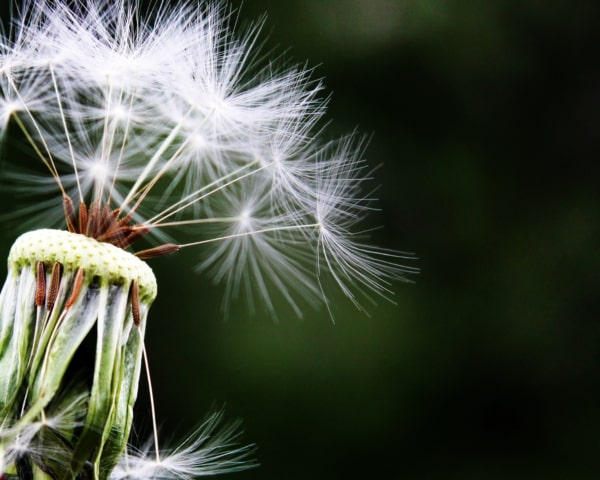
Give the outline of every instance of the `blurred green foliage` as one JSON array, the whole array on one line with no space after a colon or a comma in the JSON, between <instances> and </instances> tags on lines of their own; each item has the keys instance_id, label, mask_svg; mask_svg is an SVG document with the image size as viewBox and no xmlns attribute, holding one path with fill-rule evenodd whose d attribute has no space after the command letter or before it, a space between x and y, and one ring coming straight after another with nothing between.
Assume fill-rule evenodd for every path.
<instances>
[{"instance_id":1,"label":"blurred green foliage","mask_svg":"<svg viewBox=\"0 0 600 480\"><path fill-rule=\"evenodd\" d=\"M305 319L249 315L243 301L233 307L226 320L219 307L220 289L193 272L197 251L153 261L161 292L149 319L148 344L160 417L166 437L196 424L212 405L226 404L228 414L245 418L246 440L257 442L261 468L226 478L253 479L340 479L344 478L453 479L593 479L600 475L600 295L600 191L598 187L598 112L600 108L600 73L598 63L600 4L594 1L328 0L245 0L238 17L244 22L268 12L266 46L294 61L314 66L334 96L330 100L331 136L356 129L373 136L365 155L373 165L383 164L375 173L382 210L373 222L384 226L375 235L381 245L417 252L421 273L414 284L395 285L397 305L381 303L366 317L342 302L334 325L324 312L307 311ZM15 232L4 230L0 253L6 254ZM142 387L137 419L146 417L148 403ZM14 209L10 199L3 199L2 211Z\"/></svg>"}]
</instances>

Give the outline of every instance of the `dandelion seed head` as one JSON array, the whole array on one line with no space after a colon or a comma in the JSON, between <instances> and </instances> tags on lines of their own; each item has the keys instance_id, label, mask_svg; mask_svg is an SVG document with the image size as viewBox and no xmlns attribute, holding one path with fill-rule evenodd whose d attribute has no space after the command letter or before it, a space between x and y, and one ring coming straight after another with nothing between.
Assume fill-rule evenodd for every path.
<instances>
[{"instance_id":1,"label":"dandelion seed head","mask_svg":"<svg viewBox=\"0 0 600 480\"><path fill-rule=\"evenodd\" d=\"M86 169L85 161L81 160L82 167L82 171L88 171L92 179L94 179L94 183L102 184L109 178L109 174L106 163L100 158L91 159Z\"/></svg>"},{"instance_id":2,"label":"dandelion seed head","mask_svg":"<svg viewBox=\"0 0 600 480\"><path fill-rule=\"evenodd\" d=\"M107 479L187 479L241 470L256 465L250 458L253 447L238 445L238 423L219 428L221 413L214 414L182 444L172 449L162 449L155 429L154 441L141 449L126 446L142 357L146 358L143 336L147 311L156 294L156 280L145 260L184 249L198 251L198 270L224 287L223 308L226 312L235 300L244 297L250 313L263 308L276 318L280 297L301 318L309 307L325 304L332 314L330 285L343 293L358 307L393 295L392 282L414 271L400 265L408 255L371 245L363 220L373 209L374 190L367 187L371 175L362 156L365 140L354 132L337 140L323 140L327 98L322 98L323 85L307 67L287 65L282 58L261 48L260 32L263 20L237 31L234 11L222 3L152 2L147 16L141 12L141 0L24 0L10 31L0 33L0 132L16 127L48 174L19 170L8 173L3 188L39 196L27 209L11 214L38 229L18 237L9 256L9 279L0 296L0 313L7 317L26 316L30 322L14 321L21 330L30 329L41 350L10 344L17 357L31 350L31 358L14 362L2 352L0 362L40 369L45 374L18 374L25 384L4 395L9 403L20 394L14 417L0 420L0 472L22 455L45 472L50 457L59 469L82 471L90 455L100 455L93 468L106 470ZM95 324L98 344L92 392L85 396L73 395L53 405L72 357ZM59 216L66 231L47 228ZM138 249L142 239L150 242L150 248ZM99 439L111 445L96 450ZM19 309L11 298L17 291ZM101 388L95 381L107 376Z\"/></svg>"},{"instance_id":3,"label":"dandelion seed head","mask_svg":"<svg viewBox=\"0 0 600 480\"><path fill-rule=\"evenodd\" d=\"M177 237L178 227L194 238L180 247L197 247L201 252L200 268L226 286L225 303L238 296L251 297L254 291L272 309L271 293L280 292L296 310L295 296L328 302L320 277L326 273L352 300L354 288L387 297L391 292L388 282L409 272L381 250L370 247L367 239L357 235L362 221L372 209L372 195L362 191L368 177L361 155L365 142L356 134L323 143L320 122L326 111L327 99L320 96L324 87L309 68L286 65L281 58L261 49L260 32L263 20L235 33L233 11L223 3L198 5L185 1L176 6L156 3L147 17L141 14L138 0L71 2L26 2L21 16L0 49L4 80L0 79L0 128L17 119L62 193L85 205L102 204L131 216L131 227L155 234L155 238ZM30 183L48 186L42 179Z\"/></svg>"},{"instance_id":4,"label":"dandelion seed head","mask_svg":"<svg viewBox=\"0 0 600 480\"><path fill-rule=\"evenodd\" d=\"M191 150L192 149L195 151L202 151L206 149L209 143L205 135L201 131L197 131L190 135L191 140L190 141Z\"/></svg>"},{"instance_id":5,"label":"dandelion seed head","mask_svg":"<svg viewBox=\"0 0 600 480\"><path fill-rule=\"evenodd\" d=\"M20 100L12 99L2 99L0 102L0 128L5 129L11 118L14 114L22 110L23 106L22 102Z\"/></svg>"},{"instance_id":6,"label":"dandelion seed head","mask_svg":"<svg viewBox=\"0 0 600 480\"><path fill-rule=\"evenodd\" d=\"M250 225L252 218L250 209L246 208L240 212L239 219L240 223L244 229L247 229Z\"/></svg>"},{"instance_id":7,"label":"dandelion seed head","mask_svg":"<svg viewBox=\"0 0 600 480\"><path fill-rule=\"evenodd\" d=\"M125 123L131 120L132 116L130 109L128 106L121 103L112 103L106 110L107 116L116 121L121 123Z\"/></svg>"}]
</instances>

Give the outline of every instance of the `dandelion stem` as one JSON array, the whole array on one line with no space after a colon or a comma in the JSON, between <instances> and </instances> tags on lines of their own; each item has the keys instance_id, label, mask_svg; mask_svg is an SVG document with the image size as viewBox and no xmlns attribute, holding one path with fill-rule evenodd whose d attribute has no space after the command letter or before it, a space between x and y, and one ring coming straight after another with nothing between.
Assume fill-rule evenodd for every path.
<instances>
[{"instance_id":1,"label":"dandelion stem","mask_svg":"<svg viewBox=\"0 0 600 480\"><path fill-rule=\"evenodd\" d=\"M57 99L57 103L60 114L60 119L62 123L64 129L65 135L65 139L68 145L69 150L72 162L73 170L76 180L77 187L81 203L84 202L84 199L81 187L77 165L77 164L67 124L66 119L62 105L58 85L55 74L52 64L50 64L49 69L52 79L53 84Z\"/></svg>"},{"instance_id":2,"label":"dandelion stem","mask_svg":"<svg viewBox=\"0 0 600 480\"><path fill-rule=\"evenodd\" d=\"M107 89L104 121L103 128L102 141L101 158L104 163L104 167L108 166L109 158L109 153L113 143L115 133L114 129L109 133L109 119L111 106L112 92L112 85L109 80ZM102 199L105 181L106 181L106 175L102 175L101 184L95 193L95 201L100 203Z\"/></svg>"},{"instance_id":3,"label":"dandelion stem","mask_svg":"<svg viewBox=\"0 0 600 480\"><path fill-rule=\"evenodd\" d=\"M140 205L144 200L150 191L156 184L164 174L168 172L172 166L173 161L178 158L178 156L183 150L189 141L189 138L181 144L175 152L171 155L169 159L165 161L159 172L154 175L151 181L146 184L140 192L140 194L134 205L130 208L129 213L131 214L135 212Z\"/></svg>"},{"instance_id":4,"label":"dandelion stem","mask_svg":"<svg viewBox=\"0 0 600 480\"><path fill-rule=\"evenodd\" d=\"M257 164L260 160L255 160L235 170L187 195L171 205L155 216L148 220L148 223L156 223L167 218L168 218L198 201L197 195L218 184L226 179L236 175L241 172Z\"/></svg>"},{"instance_id":5,"label":"dandelion stem","mask_svg":"<svg viewBox=\"0 0 600 480\"><path fill-rule=\"evenodd\" d=\"M173 128L157 150L156 151L146 165L143 171L135 183L122 203L121 208L125 209L134 196L137 195L139 187L143 184L150 173L163 154L171 144L182 127L185 120L191 113L194 109L193 105Z\"/></svg>"},{"instance_id":6,"label":"dandelion stem","mask_svg":"<svg viewBox=\"0 0 600 480\"><path fill-rule=\"evenodd\" d=\"M160 214L158 217L164 220L171 217L179 212L192 205L228 187L269 167L273 163L270 163L231 180L199 196L195 196L205 190L207 186L202 188L182 199L182 201L188 199L188 201L184 203L177 208L166 215ZM222 179L218 180L212 184L219 183ZM160 221L155 223L160 225Z\"/></svg>"},{"instance_id":7,"label":"dandelion stem","mask_svg":"<svg viewBox=\"0 0 600 480\"><path fill-rule=\"evenodd\" d=\"M142 342L142 355L143 353L144 366L148 384L148 391L151 410L151 416L153 432L155 453L156 459L157 464L160 464L160 453L158 437L158 430L156 416L156 412L151 377L148 358L146 347L144 342Z\"/></svg>"},{"instance_id":8,"label":"dandelion stem","mask_svg":"<svg viewBox=\"0 0 600 480\"><path fill-rule=\"evenodd\" d=\"M233 216L229 217L213 217L184 220L168 222L152 223L147 223L147 222L142 225L131 227L135 230L137 229L158 228L171 227L189 225L203 224L222 223L234 223L240 221L241 217L239 216Z\"/></svg>"},{"instance_id":9,"label":"dandelion stem","mask_svg":"<svg viewBox=\"0 0 600 480\"><path fill-rule=\"evenodd\" d=\"M66 193L60 179L60 176L52 158L49 148L42 134L36 121L24 102L25 110L32 121L48 157L45 156L40 149L30 133L18 115L14 115L13 117L15 121L38 156L49 170L51 174L56 181L63 196L67 194ZM16 88L11 80L11 84L16 92ZM19 94L17 90L17 95L21 98Z\"/></svg>"},{"instance_id":10,"label":"dandelion stem","mask_svg":"<svg viewBox=\"0 0 600 480\"><path fill-rule=\"evenodd\" d=\"M313 224L299 225L291 225L281 226L256 230L223 236L215 238L182 244L179 245L180 248L183 248L200 245L225 240L250 236L258 234L281 231L302 230L307 229L320 228L322 224L318 223Z\"/></svg>"},{"instance_id":11,"label":"dandelion stem","mask_svg":"<svg viewBox=\"0 0 600 480\"><path fill-rule=\"evenodd\" d=\"M109 201L112 199L115 188L115 184L118 177L118 173L122 162L126 144L129 132L130 125L131 119L130 121L131 116L127 114L127 119L123 135L123 139L120 146L119 150L119 154L115 168L108 197ZM131 112L133 108L133 103L135 96L135 90L133 90L130 95L129 112Z\"/></svg>"}]
</instances>

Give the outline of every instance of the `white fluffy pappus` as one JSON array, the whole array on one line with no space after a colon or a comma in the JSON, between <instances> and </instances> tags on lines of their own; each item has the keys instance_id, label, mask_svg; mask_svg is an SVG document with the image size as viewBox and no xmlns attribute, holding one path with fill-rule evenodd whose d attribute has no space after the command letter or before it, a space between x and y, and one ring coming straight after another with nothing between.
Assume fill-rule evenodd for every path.
<instances>
[{"instance_id":1,"label":"white fluffy pappus","mask_svg":"<svg viewBox=\"0 0 600 480\"><path fill-rule=\"evenodd\" d=\"M280 69L276 62L266 60L257 46L260 22L237 36L232 30L233 12L223 4L186 2L174 7L157 1L144 17L137 1L27 1L3 42L0 69L2 126L12 121L21 127L52 176L21 172L11 175L30 192L41 192L47 201L56 197L48 188L51 181L76 202L107 204L130 214L142 227L177 238L176 228L185 229L192 239L180 247L202 246L200 269L209 269L214 280L226 283L225 306L242 293L273 310L272 293L278 290L300 317L302 310L295 301L296 294L314 304L329 300L321 275L328 275L358 307L360 294L390 297L389 282L416 271L399 263L410 256L368 246L368 240L359 240L353 229L370 210L360 190L363 179L362 142L355 133L337 141L319 142L322 132L315 127L324 114L326 101L320 98L322 83L311 79L311 72L301 68Z\"/></svg>"},{"instance_id":2,"label":"white fluffy pappus","mask_svg":"<svg viewBox=\"0 0 600 480\"><path fill-rule=\"evenodd\" d=\"M196 431L177 447L171 450L163 451L156 455L153 442L148 442L144 448L140 449L131 448L121 459L111 473L110 480L146 480L150 479L189 480L199 477L235 472L259 465L252 458L255 449L253 445L240 445L239 438L241 434L240 421L234 421L229 424L222 425L223 420L222 410L213 412Z\"/></svg>"}]
</instances>

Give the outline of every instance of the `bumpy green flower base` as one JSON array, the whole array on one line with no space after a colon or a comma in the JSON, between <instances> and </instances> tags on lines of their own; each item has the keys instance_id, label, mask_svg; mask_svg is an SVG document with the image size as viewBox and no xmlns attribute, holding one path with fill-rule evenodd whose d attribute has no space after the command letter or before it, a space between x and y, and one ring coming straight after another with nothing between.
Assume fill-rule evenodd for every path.
<instances>
[{"instance_id":1,"label":"bumpy green flower base","mask_svg":"<svg viewBox=\"0 0 600 480\"><path fill-rule=\"evenodd\" d=\"M60 230L41 229L25 233L16 240L11 249L8 258L9 268L13 267L18 268L28 265L34 265L40 260L51 266L58 261L65 269L76 270L82 267L88 274L105 278L114 283L128 283L135 279L139 283L141 299L151 302L155 299L157 291L156 279L151 269L146 263L129 253L108 243L99 242L92 238L82 235Z\"/></svg>"}]
</instances>

